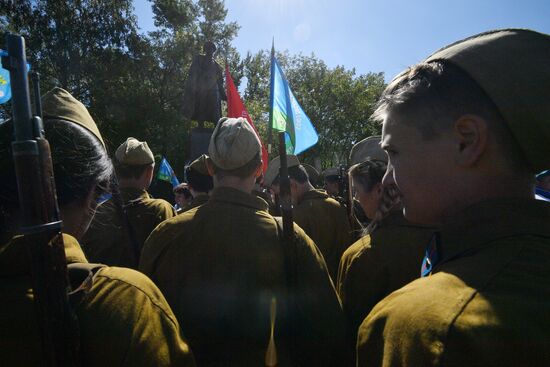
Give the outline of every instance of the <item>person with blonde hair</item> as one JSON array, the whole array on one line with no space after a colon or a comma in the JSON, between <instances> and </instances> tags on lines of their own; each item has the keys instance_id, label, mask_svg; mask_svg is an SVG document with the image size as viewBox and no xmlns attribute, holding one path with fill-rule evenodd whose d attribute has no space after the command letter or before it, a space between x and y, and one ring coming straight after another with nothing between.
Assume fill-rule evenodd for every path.
<instances>
[{"instance_id":1,"label":"person with blonde hair","mask_svg":"<svg viewBox=\"0 0 550 367\"><path fill-rule=\"evenodd\" d=\"M348 331L348 347L354 351L357 331L364 318L377 303L390 293L419 277L424 250L434 231L430 228L416 225L406 220L402 215L398 192L394 186L384 186L381 182L387 167L387 161L368 159L349 168L350 186L370 222L363 232L363 236L346 250L342 256L339 266L337 287L347 319Z\"/></svg>"}]
</instances>

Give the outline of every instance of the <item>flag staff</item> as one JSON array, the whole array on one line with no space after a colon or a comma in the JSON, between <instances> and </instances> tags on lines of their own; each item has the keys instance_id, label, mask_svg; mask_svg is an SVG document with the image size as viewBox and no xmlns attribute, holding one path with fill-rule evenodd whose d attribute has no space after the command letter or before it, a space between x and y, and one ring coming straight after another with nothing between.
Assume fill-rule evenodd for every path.
<instances>
[{"instance_id":1,"label":"flag staff","mask_svg":"<svg viewBox=\"0 0 550 367\"><path fill-rule=\"evenodd\" d=\"M272 40L271 57L271 74L270 79L271 77L270 88L270 101L268 129L268 157L272 152L272 142L273 136L272 138L273 132L272 134L273 126L273 109L274 87L273 79L274 75L274 58L275 54L274 45L274 36Z\"/></svg>"}]
</instances>

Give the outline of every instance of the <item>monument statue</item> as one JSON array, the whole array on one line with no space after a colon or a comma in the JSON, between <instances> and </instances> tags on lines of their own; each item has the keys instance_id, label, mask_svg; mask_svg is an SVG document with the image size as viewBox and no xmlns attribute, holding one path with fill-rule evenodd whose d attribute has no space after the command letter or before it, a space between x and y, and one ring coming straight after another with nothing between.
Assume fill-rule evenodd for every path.
<instances>
[{"instance_id":1,"label":"monument statue","mask_svg":"<svg viewBox=\"0 0 550 367\"><path fill-rule=\"evenodd\" d=\"M203 47L204 55L195 55L191 64L185 88L183 112L184 116L199 123L199 128L203 128L204 121L209 121L216 124L221 117L221 100L227 100L224 88L222 67L212 58L217 48L214 43L207 41Z\"/></svg>"}]
</instances>

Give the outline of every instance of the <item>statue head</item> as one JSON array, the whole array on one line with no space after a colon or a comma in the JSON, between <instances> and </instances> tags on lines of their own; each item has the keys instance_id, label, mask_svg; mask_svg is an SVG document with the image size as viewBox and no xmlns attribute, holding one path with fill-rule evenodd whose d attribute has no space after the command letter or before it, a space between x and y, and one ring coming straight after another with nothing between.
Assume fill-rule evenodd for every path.
<instances>
[{"instance_id":1,"label":"statue head","mask_svg":"<svg viewBox=\"0 0 550 367\"><path fill-rule=\"evenodd\" d=\"M210 41L206 41L203 47L203 49L206 55L212 56L215 52L217 48L216 49L216 45L212 42Z\"/></svg>"}]
</instances>

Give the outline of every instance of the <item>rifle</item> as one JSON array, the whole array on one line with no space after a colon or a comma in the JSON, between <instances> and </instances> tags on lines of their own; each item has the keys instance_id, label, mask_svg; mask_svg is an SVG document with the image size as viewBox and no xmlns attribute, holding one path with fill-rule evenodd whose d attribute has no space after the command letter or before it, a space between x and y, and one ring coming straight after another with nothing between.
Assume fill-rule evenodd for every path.
<instances>
[{"instance_id":1,"label":"rifle","mask_svg":"<svg viewBox=\"0 0 550 367\"><path fill-rule=\"evenodd\" d=\"M296 286L297 266L296 262L297 256L297 251L294 230L294 226L292 214L292 206L289 175L288 170L285 137L286 132L279 132L279 148L280 158L279 181L280 192L279 195L279 201L282 218L282 240L285 268L287 287L287 311L288 317L286 321L287 325L287 332L290 355L297 359L299 355L300 351L296 341L298 329L296 324L297 320L295 314L297 311L295 295L297 291ZM271 338L266 355L266 366L271 366L276 365L277 361L274 342L271 344ZM271 318L273 324L275 316L273 309ZM272 357L268 360L268 356Z\"/></svg>"},{"instance_id":2,"label":"rifle","mask_svg":"<svg viewBox=\"0 0 550 367\"><path fill-rule=\"evenodd\" d=\"M64 246L61 234L62 223L60 219L53 174L53 168L49 143L45 138L41 115L40 95L37 75L34 83L37 115L32 116L31 111L24 38L16 35L6 35L8 56L2 56L2 66L10 72L12 97L14 136L12 146L22 217L20 232L24 235L23 240L30 258L34 300L40 326L45 366L78 366L78 324L69 304L68 294L69 286Z\"/></svg>"},{"instance_id":3,"label":"rifle","mask_svg":"<svg viewBox=\"0 0 550 367\"><path fill-rule=\"evenodd\" d=\"M285 241L293 241L294 235L292 212L292 207L290 185L290 181L288 173L287 158L285 138L285 132L279 132L279 142L280 164L279 178L280 195L279 193L281 211L283 222L283 236Z\"/></svg>"}]
</instances>

